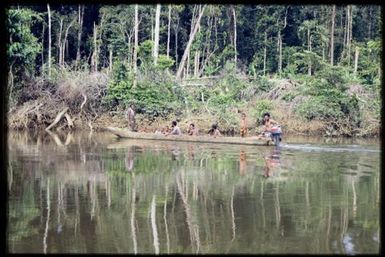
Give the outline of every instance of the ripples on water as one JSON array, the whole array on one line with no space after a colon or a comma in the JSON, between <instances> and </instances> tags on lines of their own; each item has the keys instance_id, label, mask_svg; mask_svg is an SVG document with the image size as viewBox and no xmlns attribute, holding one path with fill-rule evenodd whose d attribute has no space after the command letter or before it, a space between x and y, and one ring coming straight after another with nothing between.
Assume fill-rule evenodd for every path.
<instances>
[{"instance_id":1,"label":"ripples on water","mask_svg":"<svg viewBox=\"0 0 385 257\"><path fill-rule=\"evenodd\" d=\"M352 142L336 142L313 138L303 140L293 139L285 141L281 148L267 147L163 142L128 140L118 140L105 133L88 134L39 135L11 133L9 137L9 167L7 171L9 196L7 239L9 252L56 253L262 253L339 253L344 254L379 253L379 149L377 144L370 141Z\"/></svg>"}]
</instances>

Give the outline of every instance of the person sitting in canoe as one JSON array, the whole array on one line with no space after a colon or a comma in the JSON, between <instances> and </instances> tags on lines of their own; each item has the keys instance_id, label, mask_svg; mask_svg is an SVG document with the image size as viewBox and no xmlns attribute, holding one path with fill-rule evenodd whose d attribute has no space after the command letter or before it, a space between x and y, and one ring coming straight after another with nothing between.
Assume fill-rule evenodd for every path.
<instances>
[{"instance_id":1,"label":"person sitting in canoe","mask_svg":"<svg viewBox=\"0 0 385 257\"><path fill-rule=\"evenodd\" d=\"M171 132L165 134L166 136L169 135L182 135L182 133L180 129L177 125L177 122L176 121L172 121L172 128Z\"/></svg>"},{"instance_id":2,"label":"person sitting in canoe","mask_svg":"<svg viewBox=\"0 0 385 257\"><path fill-rule=\"evenodd\" d=\"M244 112L241 114L240 127L240 135L241 137L245 137L247 135L248 131L248 123L246 118L246 114Z\"/></svg>"},{"instance_id":3,"label":"person sitting in canoe","mask_svg":"<svg viewBox=\"0 0 385 257\"><path fill-rule=\"evenodd\" d=\"M218 128L218 126L215 122L215 125L214 123L209 131L209 134L214 137L214 138L218 136L222 136Z\"/></svg>"},{"instance_id":4,"label":"person sitting in canoe","mask_svg":"<svg viewBox=\"0 0 385 257\"><path fill-rule=\"evenodd\" d=\"M188 134L192 136L198 136L198 129L195 125L194 123L191 123L189 126Z\"/></svg>"},{"instance_id":5,"label":"person sitting in canoe","mask_svg":"<svg viewBox=\"0 0 385 257\"><path fill-rule=\"evenodd\" d=\"M214 126L218 127L217 122L213 123L211 127L207 133L211 136L213 135L214 131Z\"/></svg>"}]
</instances>

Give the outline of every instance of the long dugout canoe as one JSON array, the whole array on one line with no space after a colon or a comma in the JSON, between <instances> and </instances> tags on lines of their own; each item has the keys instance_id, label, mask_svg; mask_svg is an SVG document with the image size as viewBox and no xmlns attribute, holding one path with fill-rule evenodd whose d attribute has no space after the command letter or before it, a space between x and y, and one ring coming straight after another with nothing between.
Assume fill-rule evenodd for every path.
<instances>
[{"instance_id":1,"label":"long dugout canoe","mask_svg":"<svg viewBox=\"0 0 385 257\"><path fill-rule=\"evenodd\" d=\"M127 129L123 129L114 127L106 127L106 130L117 136L121 138L141 139L148 140L153 140L176 141L186 142L209 143L234 144L245 145L251 145L264 146L273 145L270 138L262 139L255 137L248 137L244 138L238 137L223 137L225 136L215 138L207 136L200 136L178 135L180 136L174 135L170 135L166 136L162 134L149 133L141 132L132 132Z\"/></svg>"}]
</instances>

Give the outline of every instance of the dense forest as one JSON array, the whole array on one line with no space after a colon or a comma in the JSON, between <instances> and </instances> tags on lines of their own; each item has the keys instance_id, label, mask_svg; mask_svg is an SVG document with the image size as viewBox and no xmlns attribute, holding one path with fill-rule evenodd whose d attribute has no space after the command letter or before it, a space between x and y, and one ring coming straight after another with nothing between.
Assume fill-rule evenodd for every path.
<instances>
[{"instance_id":1,"label":"dense forest","mask_svg":"<svg viewBox=\"0 0 385 257\"><path fill-rule=\"evenodd\" d=\"M130 103L135 103L140 130L151 130L177 119L183 128L193 121L205 130L215 120L223 131L238 130L240 112L246 112L252 129L258 126L262 113L268 111L282 124L285 133L356 136L379 136L381 101L382 10L380 5L180 5L168 4L146 5L48 5L11 6L7 9L8 105L8 124L10 128L53 128L64 129L83 128L96 129L108 124L127 127L123 112Z\"/></svg>"}]
</instances>

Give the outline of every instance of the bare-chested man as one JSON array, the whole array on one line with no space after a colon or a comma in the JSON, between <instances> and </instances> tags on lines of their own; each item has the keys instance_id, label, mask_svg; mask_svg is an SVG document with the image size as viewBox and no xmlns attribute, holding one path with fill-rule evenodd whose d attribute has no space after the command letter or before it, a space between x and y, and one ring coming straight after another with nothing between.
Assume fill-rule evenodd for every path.
<instances>
[{"instance_id":1,"label":"bare-chested man","mask_svg":"<svg viewBox=\"0 0 385 257\"><path fill-rule=\"evenodd\" d=\"M280 141L281 141L281 132L282 134L281 128L278 123L278 122L270 118L270 115L267 111L263 116L263 120L262 124L264 125L264 129L263 133L258 137L270 137L275 141L277 140L276 144L277 143Z\"/></svg>"}]
</instances>

